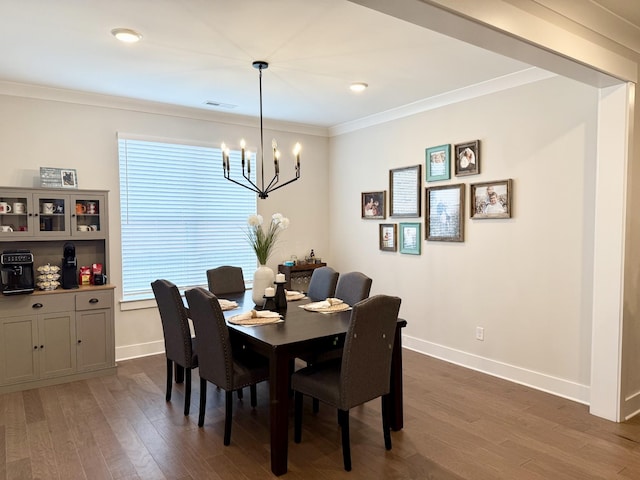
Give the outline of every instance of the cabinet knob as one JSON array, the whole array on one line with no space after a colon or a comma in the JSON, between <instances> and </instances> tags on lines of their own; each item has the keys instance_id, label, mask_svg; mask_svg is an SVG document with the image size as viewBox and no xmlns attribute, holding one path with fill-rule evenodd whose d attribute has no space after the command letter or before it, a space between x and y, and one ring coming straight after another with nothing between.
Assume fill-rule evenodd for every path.
<instances>
[{"instance_id":1,"label":"cabinet knob","mask_svg":"<svg viewBox=\"0 0 640 480\"><path fill-rule=\"evenodd\" d=\"M81 344L82 342L81 338L80 340L79 338L77 341L78 344Z\"/></svg>"},{"instance_id":2,"label":"cabinet knob","mask_svg":"<svg viewBox=\"0 0 640 480\"><path fill-rule=\"evenodd\" d=\"M38 348L37 344L36 346L35 344L33 348L35 349L33 350L35 350L39 349Z\"/></svg>"},{"instance_id":3,"label":"cabinet knob","mask_svg":"<svg viewBox=\"0 0 640 480\"><path fill-rule=\"evenodd\" d=\"M44 347L44 345L40 345L40 349L43 349Z\"/></svg>"},{"instance_id":4,"label":"cabinet knob","mask_svg":"<svg viewBox=\"0 0 640 480\"><path fill-rule=\"evenodd\" d=\"M40 303L36 303L32 305L32 308L37 309L44 307L42 306L44 305Z\"/></svg>"},{"instance_id":5,"label":"cabinet knob","mask_svg":"<svg viewBox=\"0 0 640 480\"><path fill-rule=\"evenodd\" d=\"M100 301L96 298L91 298L89 301L89 303L94 304L98 303Z\"/></svg>"}]
</instances>

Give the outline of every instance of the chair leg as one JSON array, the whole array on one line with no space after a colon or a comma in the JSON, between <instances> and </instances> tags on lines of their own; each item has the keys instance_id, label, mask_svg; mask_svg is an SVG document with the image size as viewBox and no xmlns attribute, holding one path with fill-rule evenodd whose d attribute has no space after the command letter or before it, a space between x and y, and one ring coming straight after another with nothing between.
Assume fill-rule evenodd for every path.
<instances>
[{"instance_id":1,"label":"chair leg","mask_svg":"<svg viewBox=\"0 0 640 480\"><path fill-rule=\"evenodd\" d=\"M312 398L312 410L314 414L317 414L319 411L319 401L316 397Z\"/></svg>"},{"instance_id":2,"label":"chair leg","mask_svg":"<svg viewBox=\"0 0 640 480\"><path fill-rule=\"evenodd\" d=\"M185 400L184 409L184 415L187 416L189 415L190 409L191 392L192 380L191 369L186 369L185 376L185 395L184 402Z\"/></svg>"},{"instance_id":3,"label":"chair leg","mask_svg":"<svg viewBox=\"0 0 640 480\"><path fill-rule=\"evenodd\" d=\"M168 358L166 360L167 372L166 395L166 400L167 402L171 400L172 389L172 385L173 379L172 380L173 368L173 361Z\"/></svg>"},{"instance_id":4,"label":"chair leg","mask_svg":"<svg viewBox=\"0 0 640 480\"><path fill-rule=\"evenodd\" d=\"M180 364L179 366L176 362L175 367L175 381L178 385L179 384L183 383L184 379L185 369Z\"/></svg>"},{"instance_id":5,"label":"chair leg","mask_svg":"<svg viewBox=\"0 0 640 480\"><path fill-rule=\"evenodd\" d=\"M231 429L233 397L233 391L225 391L225 416L224 439L223 443L227 447L230 443Z\"/></svg>"},{"instance_id":6,"label":"chair leg","mask_svg":"<svg viewBox=\"0 0 640 480\"><path fill-rule=\"evenodd\" d=\"M301 443L302 421L303 399L303 393L296 391L294 393L294 439L295 443Z\"/></svg>"},{"instance_id":7,"label":"chair leg","mask_svg":"<svg viewBox=\"0 0 640 480\"><path fill-rule=\"evenodd\" d=\"M200 378L200 398L199 413L198 426L201 427L204 425L204 418L205 414L206 400L207 380Z\"/></svg>"},{"instance_id":8,"label":"chair leg","mask_svg":"<svg viewBox=\"0 0 640 480\"><path fill-rule=\"evenodd\" d=\"M251 386L250 384L250 395L251 407L254 408L257 406L257 389L256 384L252 384Z\"/></svg>"},{"instance_id":9,"label":"chair leg","mask_svg":"<svg viewBox=\"0 0 640 480\"><path fill-rule=\"evenodd\" d=\"M345 471L351 471L350 439L349 436L349 412L342 410L338 410L338 414L340 419L339 422L341 427L342 437L342 444L344 467Z\"/></svg>"},{"instance_id":10,"label":"chair leg","mask_svg":"<svg viewBox=\"0 0 640 480\"><path fill-rule=\"evenodd\" d=\"M390 431L389 420L387 413L388 410L387 405L389 400L387 395L384 395L381 397L382 417L383 432L385 445L386 450L391 450L392 446Z\"/></svg>"}]
</instances>

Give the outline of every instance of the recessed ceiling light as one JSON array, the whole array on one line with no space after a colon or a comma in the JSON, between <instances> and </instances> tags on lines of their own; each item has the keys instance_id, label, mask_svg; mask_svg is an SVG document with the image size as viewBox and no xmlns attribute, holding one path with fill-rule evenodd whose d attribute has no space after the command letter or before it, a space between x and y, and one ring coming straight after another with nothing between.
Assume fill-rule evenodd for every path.
<instances>
[{"instance_id":1,"label":"recessed ceiling light","mask_svg":"<svg viewBox=\"0 0 640 480\"><path fill-rule=\"evenodd\" d=\"M120 41L127 43L135 43L142 39L142 35L134 30L126 28L116 28L111 31L112 35Z\"/></svg>"},{"instance_id":2,"label":"recessed ceiling light","mask_svg":"<svg viewBox=\"0 0 640 480\"><path fill-rule=\"evenodd\" d=\"M363 82L355 82L350 85L350 89L355 92L361 92L365 90L368 86L368 84Z\"/></svg>"}]
</instances>

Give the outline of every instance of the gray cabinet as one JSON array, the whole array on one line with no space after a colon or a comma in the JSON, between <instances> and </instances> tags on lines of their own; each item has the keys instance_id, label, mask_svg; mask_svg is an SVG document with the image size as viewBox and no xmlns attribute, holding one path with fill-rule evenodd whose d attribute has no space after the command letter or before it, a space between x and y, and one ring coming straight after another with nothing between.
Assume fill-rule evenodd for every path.
<instances>
[{"instance_id":1,"label":"gray cabinet","mask_svg":"<svg viewBox=\"0 0 640 480\"><path fill-rule=\"evenodd\" d=\"M113 285L95 286L91 285L69 290L37 291L30 295L0 296L0 393L75 380L115 372L114 311ZM101 263L108 276L109 270L108 192L99 190L55 189L0 187L0 201L7 204L0 216L0 225L11 227L0 230L0 250L28 249L34 254L34 268L49 263L60 267L65 243L70 241L74 243L79 267Z\"/></svg>"},{"instance_id":2,"label":"gray cabinet","mask_svg":"<svg viewBox=\"0 0 640 480\"><path fill-rule=\"evenodd\" d=\"M86 287L76 290L46 292L0 298L0 393L85 378L94 374L115 372L113 320L113 287Z\"/></svg>"}]
</instances>

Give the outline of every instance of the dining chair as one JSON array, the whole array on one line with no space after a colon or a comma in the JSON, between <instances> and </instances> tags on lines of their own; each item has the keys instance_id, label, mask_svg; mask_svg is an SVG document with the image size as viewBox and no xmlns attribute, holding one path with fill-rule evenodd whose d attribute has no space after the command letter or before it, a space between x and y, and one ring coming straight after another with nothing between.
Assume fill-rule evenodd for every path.
<instances>
[{"instance_id":1,"label":"dining chair","mask_svg":"<svg viewBox=\"0 0 640 480\"><path fill-rule=\"evenodd\" d=\"M242 293L246 290L242 268L233 266L221 266L219 267L207 270L208 290L218 296L234 293Z\"/></svg>"},{"instance_id":2,"label":"dining chair","mask_svg":"<svg viewBox=\"0 0 640 480\"><path fill-rule=\"evenodd\" d=\"M269 364L267 359L248 350L232 349L228 327L216 296L204 288L198 287L185 292L190 313L194 326L196 338L200 345L208 345L199 355L200 401L198 426L202 427L204 423L207 387L207 381L225 390L225 412L224 445L230 445L232 413L232 392L246 386L250 386L251 398L251 406L255 407L257 403L256 384L267 379L269 375Z\"/></svg>"},{"instance_id":3,"label":"dining chair","mask_svg":"<svg viewBox=\"0 0 640 480\"><path fill-rule=\"evenodd\" d=\"M339 276L335 292L335 297L340 299L349 305L353 306L360 301L369 297L372 284L372 279L360 272L354 272L356 271L343 274Z\"/></svg>"},{"instance_id":4,"label":"dining chair","mask_svg":"<svg viewBox=\"0 0 640 480\"><path fill-rule=\"evenodd\" d=\"M335 292L335 297L340 299L352 307L359 302L369 297L369 295L372 283L372 279L360 272L348 272L339 276ZM331 349L311 355L307 355L303 357L307 364L311 364L333 360L342 357L342 346L338 345ZM313 410L315 414L319 411L319 404L318 399L313 398Z\"/></svg>"},{"instance_id":5,"label":"dining chair","mask_svg":"<svg viewBox=\"0 0 640 480\"><path fill-rule=\"evenodd\" d=\"M313 270L308 289L307 296L313 301L320 301L334 296L336 287L338 281L339 273L332 268L327 266L325 266Z\"/></svg>"},{"instance_id":6,"label":"dining chair","mask_svg":"<svg viewBox=\"0 0 640 480\"><path fill-rule=\"evenodd\" d=\"M177 286L168 280L159 279L151 283L160 314L164 336L167 375L166 382L166 402L170 401L172 392L172 373L175 363L175 371L176 383L181 383L185 378L184 416L189 415L191 394L191 370L198 367L198 359L195 342L191 336L188 322L189 312L185 307Z\"/></svg>"},{"instance_id":7,"label":"dining chair","mask_svg":"<svg viewBox=\"0 0 640 480\"><path fill-rule=\"evenodd\" d=\"M302 432L302 405L303 395L308 395L337 408L342 441L344 470L351 471L351 462L349 428L349 409L378 397L382 398L382 415L383 435L386 449L390 450L392 446L387 411L387 396L390 391L391 360L397 321L401 300L398 296L376 295L358 303L353 307L349 328L347 332L342 359L308 366L294 373L291 378L291 387L294 391L294 441L300 444Z\"/></svg>"}]
</instances>

